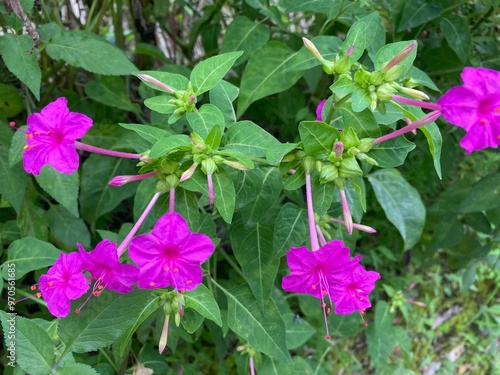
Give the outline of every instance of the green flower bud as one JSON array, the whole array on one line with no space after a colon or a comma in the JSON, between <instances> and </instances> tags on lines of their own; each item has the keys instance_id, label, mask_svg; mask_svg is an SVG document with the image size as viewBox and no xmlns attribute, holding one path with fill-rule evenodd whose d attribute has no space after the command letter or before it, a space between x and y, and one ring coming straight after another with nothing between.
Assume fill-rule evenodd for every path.
<instances>
[{"instance_id":1,"label":"green flower bud","mask_svg":"<svg viewBox=\"0 0 500 375\"><path fill-rule=\"evenodd\" d=\"M158 170L162 173L166 175L173 174L178 170L179 164L178 162L166 159L163 159L159 165Z\"/></svg>"},{"instance_id":2,"label":"green flower bud","mask_svg":"<svg viewBox=\"0 0 500 375\"><path fill-rule=\"evenodd\" d=\"M357 147L359 144L359 139L357 135L356 131L353 126L349 126L348 128L343 130L340 134L340 140L342 141L344 148L348 150L352 147Z\"/></svg>"},{"instance_id":3,"label":"green flower bud","mask_svg":"<svg viewBox=\"0 0 500 375\"><path fill-rule=\"evenodd\" d=\"M378 87L376 92L378 99L384 101L391 100L393 93L394 95L397 91L397 90L393 88L393 86L387 83L384 83Z\"/></svg>"},{"instance_id":4,"label":"green flower bud","mask_svg":"<svg viewBox=\"0 0 500 375\"><path fill-rule=\"evenodd\" d=\"M400 91L406 94L407 95L420 100L428 100L430 99L428 95L421 91L415 89L404 87L402 87Z\"/></svg>"},{"instance_id":5,"label":"green flower bud","mask_svg":"<svg viewBox=\"0 0 500 375\"><path fill-rule=\"evenodd\" d=\"M387 71L384 75L384 80L387 82L396 81L394 80L398 79L403 72L405 68L403 65L396 65Z\"/></svg>"},{"instance_id":6,"label":"green flower bud","mask_svg":"<svg viewBox=\"0 0 500 375\"><path fill-rule=\"evenodd\" d=\"M303 157L302 164L306 173L310 174L315 167L316 165L316 161L314 157L310 156Z\"/></svg>"},{"instance_id":7,"label":"green flower bud","mask_svg":"<svg viewBox=\"0 0 500 375\"><path fill-rule=\"evenodd\" d=\"M174 316L174 320L177 327L179 327L181 318L181 316L179 312L176 312Z\"/></svg>"},{"instance_id":8,"label":"green flower bud","mask_svg":"<svg viewBox=\"0 0 500 375\"><path fill-rule=\"evenodd\" d=\"M363 173L361 169L360 168L358 163L354 157L348 157L350 158L345 158L340 162L339 175L341 177L346 179L354 177L361 176Z\"/></svg>"},{"instance_id":9,"label":"green flower bud","mask_svg":"<svg viewBox=\"0 0 500 375\"><path fill-rule=\"evenodd\" d=\"M168 189L169 191L173 188L177 187L178 183L179 185L180 180L176 175L172 174L165 177L165 185Z\"/></svg>"},{"instance_id":10,"label":"green flower bud","mask_svg":"<svg viewBox=\"0 0 500 375\"><path fill-rule=\"evenodd\" d=\"M372 158L367 155L367 154L364 153L360 153L356 155L356 158L361 161L364 161L368 163L373 165L378 166L378 163Z\"/></svg>"},{"instance_id":11,"label":"green flower bud","mask_svg":"<svg viewBox=\"0 0 500 375\"><path fill-rule=\"evenodd\" d=\"M207 175L213 175L217 170L217 166L215 162L210 158L206 159L201 162L201 168L203 172Z\"/></svg>"},{"instance_id":12,"label":"green flower bud","mask_svg":"<svg viewBox=\"0 0 500 375\"><path fill-rule=\"evenodd\" d=\"M371 73L370 72L370 77L369 82L373 85L377 86L381 84L383 81L384 77L383 73L379 70L378 70Z\"/></svg>"},{"instance_id":13,"label":"green flower bud","mask_svg":"<svg viewBox=\"0 0 500 375\"><path fill-rule=\"evenodd\" d=\"M198 153L196 152L204 151L207 147L204 140L199 135L194 132L192 132L190 136L191 144L192 142L193 153Z\"/></svg>"},{"instance_id":14,"label":"green flower bud","mask_svg":"<svg viewBox=\"0 0 500 375\"><path fill-rule=\"evenodd\" d=\"M377 94L375 92L371 92L370 95L371 102L370 103L370 108L372 112L375 111L376 107L377 107L378 99Z\"/></svg>"},{"instance_id":15,"label":"green flower bud","mask_svg":"<svg viewBox=\"0 0 500 375\"><path fill-rule=\"evenodd\" d=\"M339 177L339 173L337 167L336 167L332 164L326 164L328 165L323 165L320 175L320 182L322 183L331 182L338 178Z\"/></svg>"},{"instance_id":16,"label":"green flower bud","mask_svg":"<svg viewBox=\"0 0 500 375\"><path fill-rule=\"evenodd\" d=\"M370 73L364 69L360 68L355 72L354 77L354 82L358 84L360 87L364 87L364 88L368 87L368 85L370 81Z\"/></svg>"},{"instance_id":17,"label":"green flower bud","mask_svg":"<svg viewBox=\"0 0 500 375\"><path fill-rule=\"evenodd\" d=\"M359 151L364 153L369 151L373 148L374 144L373 143L374 139L370 138L364 138L360 140L358 147Z\"/></svg>"},{"instance_id":18,"label":"green flower bud","mask_svg":"<svg viewBox=\"0 0 500 375\"><path fill-rule=\"evenodd\" d=\"M349 72L351 66L348 55L342 57L335 61L334 65L334 69L335 73L340 74L344 74L348 72Z\"/></svg>"}]
</instances>

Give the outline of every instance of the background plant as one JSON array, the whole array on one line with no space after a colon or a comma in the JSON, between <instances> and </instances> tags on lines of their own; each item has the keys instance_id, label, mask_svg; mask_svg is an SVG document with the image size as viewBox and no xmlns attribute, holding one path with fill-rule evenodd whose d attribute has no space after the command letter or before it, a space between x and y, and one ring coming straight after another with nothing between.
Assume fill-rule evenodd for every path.
<instances>
[{"instance_id":1,"label":"background plant","mask_svg":"<svg viewBox=\"0 0 500 375\"><path fill-rule=\"evenodd\" d=\"M16 305L18 324L24 346L56 348L40 354L43 361L52 365L70 341L72 354L61 364L60 371L78 368L79 373L123 373L140 363L158 373L248 373L248 354L254 356L258 373L330 373L343 370L347 373L431 373L439 362L441 374L466 369L475 373L493 373L497 370L496 351L498 332L498 238L499 216L497 151L490 149L465 156L457 141L464 135L461 130L438 121L443 145L435 133L432 146L420 132L395 146L387 165L376 159L381 171L361 165L370 183L365 185L366 209L350 201L355 219L378 229L377 235L348 235L344 229L330 223L326 232L364 256L363 263L383 275L366 316L369 326L365 329L356 315L329 317L332 341L325 341L317 299L282 293L281 277L289 272L280 257L290 248L307 242L307 219L302 189L275 166L289 146L300 141L299 121L313 121L317 103L330 95L331 80L300 40L308 36L329 61L353 45L358 62L372 72L376 52L386 44L414 40L419 43L412 76L434 100L457 83L464 65L499 69L496 2L390 2L304 1L130 2L107 0L84 3L42 1L40 12L31 1L20 2L41 38L34 54L25 53L33 48L33 39L23 33L23 20L0 5L2 64L0 70L1 172L3 275L7 281L6 264L16 262L18 295L29 294L29 288L62 251L75 251L77 241L87 248L104 238L120 242L140 215L155 187L149 180L116 188L107 185L112 176L138 173L133 161L83 154L79 173L68 176L45 170L36 178L27 175L19 162L25 136L8 128L10 120L23 127L26 117L62 95L68 99L72 111L86 113L95 123L82 141L96 146L137 153L151 148L152 141L135 133L141 123L175 134L202 133L203 126L188 114L177 112L178 121L148 105L158 93L133 76L138 71L149 72L177 90L196 74L193 69L209 57L225 54L235 60L223 84L196 92L198 113L221 116L228 130L221 144L226 148L251 154L255 167L246 173L219 165L220 186L234 186L235 191L215 191L215 211L209 210L205 176L200 168L177 194L176 208L187 218L192 230L204 232L220 243L206 267L208 289L222 312L222 328L191 306L179 328L170 327L167 355L159 356L156 350L165 314L151 307L148 293L139 292L124 296L102 295L81 316L53 321L40 300ZM259 253L274 272L264 274L271 309L246 312L237 310L237 300L250 306L255 299L253 261ZM101 306L113 306L112 315L126 307L129 314L114 323L101 342L83 343L93 333L82 328ZM259 319L285 332L286 347L275 338L265 356L258 353L269 343L259 336L254 342L227 311L233 312L250 328ZM16 373L41 371L40 360L33 361L33 351L19 349ZM332 189L317 206L317 213L341 217L341 206ZM336 128L361 116L344 108L331 117ZM230 127L238 120L253 137L243 149L227 146L248 138ZM169 205L158 204L141 230L145 233ZM143 323L133 325L133 319L142 312L151 314ZM272 158L265 150L279 148L283 153ZM279 361L280 355L291 353L292 362ZM234 212L220 208L233 200ZM394 128L396 118L381 125ZM414 280L417 286L404 292Z\"/></svg>"}]
</instances>

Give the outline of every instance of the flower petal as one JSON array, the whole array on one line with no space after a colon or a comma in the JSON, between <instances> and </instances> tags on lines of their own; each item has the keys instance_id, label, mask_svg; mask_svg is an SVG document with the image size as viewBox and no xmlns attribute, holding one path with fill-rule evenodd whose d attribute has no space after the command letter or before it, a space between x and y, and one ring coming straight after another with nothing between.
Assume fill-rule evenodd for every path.
<instances>
[{"instance_id":1,"label":"flower petal","mask_svg":"<svg viewBox=\"0 0 500 375\"><path fill-rule=\"evenodd\" d=\"M445 119L452 124L463 128L467 130L479 121L477 113L479 106L479 101L475 94L465 87L459 86L451 89L442 97L438 100L438 104L442 107L442 114Z\"/></svg>"}]
</instances>

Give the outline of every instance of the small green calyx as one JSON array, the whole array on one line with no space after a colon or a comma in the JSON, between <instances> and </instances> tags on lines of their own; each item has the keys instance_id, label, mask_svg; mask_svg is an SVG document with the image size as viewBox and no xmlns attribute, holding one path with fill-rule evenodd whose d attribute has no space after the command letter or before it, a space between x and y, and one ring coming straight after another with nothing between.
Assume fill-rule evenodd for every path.
<instances>
[{"instance_id":1,"label":"small green calyx","mask_svg":"<svg viewBox=\"0 0 500 375\"><path fill-rule=\"evenodd\" d=\"M310 156L303 157L302 164L307 174L310 174L316 166L316 160L314 157Z\"/></svg>"},{"instance_id":2,"label":"small green calyx","mask_svg":"<svg viewBox=\"0 0 500 375\"><path fill-rule=\"evenodd\" d=\"M203 172L207 175L213 175L217 170L217 166L216 164L211 158L207 158L201 162L201 168Z\"/></svg>"},{"instance_id":3,"label":"small green calyx","mask_svg":"<svg viewBox=\"0 0 500 375\"><path fill-rule=\"evenodd\" d=\"M337 179L339 176L338 168L335 165L331 164L326 164L328 165L323 165L321 170L320 177L320 182L323 183L331 182Z\"/></svg>"},{"instance_id":4,"label":"small green calyx","mask_svg":"<svg viewBox=\"0 0 500 375\"><path fill-rule=\"evenodd\" d=\"M360 168L358 163L354 157L347 157L349 158L345 158L340 162L339 175L342 178L347 179L355 177L360 176L364 173L362 171Z\"/></svg>"},{"instance_id":5,"label":"small green calyx","mask_svg":"<svg viewBox=\"0 0 500 375\"><path fill-rule=\"evenodd\" d=\"M353 147L358 147L360 143L360 142L355 129L353 126L349 126L346 130L345 128L340 135L340 139L343 144L344 150L348 150L352 148Z\"/></svg>"}]
</instances>

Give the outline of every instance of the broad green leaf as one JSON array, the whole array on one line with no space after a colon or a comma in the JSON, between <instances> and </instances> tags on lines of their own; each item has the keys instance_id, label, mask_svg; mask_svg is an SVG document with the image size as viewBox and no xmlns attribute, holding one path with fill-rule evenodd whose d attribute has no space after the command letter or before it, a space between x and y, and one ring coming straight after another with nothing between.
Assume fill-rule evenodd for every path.
<instances>
[{"instance_id":1,"label":"broad green leaf","mask_svg":"<svg viewBox=\"0 0 500 375\"><path fill-rule=\"evenodd\" d=\"M6 125L0 131L0 181L1 179L0 188L0 193L12 206L18 214L21 212L25 192L28 179L28 176L21 165L15 165L10 168L9 161L9 139L12 135L10 130Z\"/></svg>"},{"instance_id":2,"label":"broad green leaf","mask_svg":"<svg viewBox=\"0 0 500 375\"><path fill-rule=\"evenodd\" d=\"M260 173L262 174L261 185L257 187L259 192L254 201L241 209L242 218L245 225L252 226L261 220L272 207L279 197L283 185L281 173L277 168L272 167L268 168L261 168Z\"/></svg>"},{"instance_id":3,"label":"broad green leaf","mask_svg":"<svg viewBox=\"0 0 500 375\"><path fill-rule=\"evenodd\" d=\"M366 212L366 192L364 178L360 177L349 178L349 182L353 187L356 193L356 195L363 210L364 211Z\"/></svg>"},{"instance_id":4,"label":"broad green leaf","mask_svg":"<svg viewBox=\"0 0 500 375\"><path fill-rule=\"evenodd\" d=\"M108 106L131 112L140 113L140 106L131 102L129 95L126 88L125 83L121 77L105 76L97 80L89 81L84 88L86 94L88 95L90 99Z\"/></svg>"},{"instance_id":5,"label":"broad green leaf","mask_svg":"<svg viewBox=\"0 0 500 375\"><path fill-rule=\"evenodd\" d=\"M25 199L20 212L16 220L18 226L23 237L34 237L44 241L48 241L48 224L46 215L46 211L42 208L34 204L32 200Z\"/></svg>"},{"instance_id":6,"label":"broad green leaf","mask_svg":"<svg viewBox=\"0 0 500 375\"><path fill-rule=\"evenodd\" d=\"M259 370L259 375L275 375L292 374L292 363L285 363L277 361L270 357L266 357L263 362L262 366Z\"/></svg>"},{"instance_id":7,"label":"broad green leaf","mask_svg":"<svg viewBox=\"0 0 500 375\"><path fill-rule=\"evenodd\" d=\"M377 199L384 211L388 219L398 230L402 236L405 244L405 249L409 249L417 243L421 235L425 221L425 208L417 190L408 183L396 169L383 169L367 176L374 190Z\"/></svg>"},{"instance_id":8,"label":"broad green leaf","mask_svg":"<svg viewBox=\"0 0 500 375\"><path fill-rule=\"evenodd\" d=\"M227 27L220 49L221 53L236 51L243 51L243 53L234 64L236 66L244 62L250 57L253 52L263 45L269 40L270 32L269 28L261 23L256 23L248 18L243 16L238 16Z\"/></svg>"},{"instance_id":9,"label":"broad green leaf","mask_svg":"<svg viewBox=\"0 0 500 375\"><path fill-rule=\"evenodd\" d=\"M161 96L156 96L149 98L144 101L144 105L150 109L157 112L161 114L170 114L174 112L178 107L174 104L168 102L174 98L169 95L159 95Z\"/></svg>"},{"instance_id":10,"label":"broad green leaf","mask_svg":"<svg viewBox=\"0 0 500 375\"><path fill-rule=\"evenodd\" d=\"M440 90L425 72L413 66L410 71L408 75L411 78L420 84L431 89L435 91L440 92Z\"/></svg>"},{"instance_id":11,"label":"broad green leaf","mask_svg":"<svg viewBox=\"0 0 500 375\"><path fill-rule=\"evenodd\" d=\"M210 99L210 103L216 106L222 113L224 117L226 125L229 127L236 122L236 116L235 111L233 106L233 102L239 94L239 88L225 81L220 81L216 86L211 89L209 93Z\"/></svg>"},{"instance_id":12,"label":"broad green leaf","mask_svg":"<svg viewBox=\"0 0 500 375\"><path fill-rule=\"evenodd\" d=\"M500 173L495 173L488 175L475 183L467 194L460 207L460 212L474 212L491 210L500 207Z\"/></svg>"},{"instance_id":13,"label":"broad green leaf","mask_svg":"<svg viewBox=\"0 0 500 375\"><path fill-rule=\"evenodd\" d=\"M47 220L53 237L62 243L66 246L75 250L77 249L76 242L80 243L84 248L88 249L90 246L90 233L84 221L80 218L78 218L73 215L63 207L58 205L51 206L51 207L47 213Z\"/></svg>"},{"instance_id":14,"label":"broad green leaf","mask_svg":"<svg viewBox=\"0 0 500 375\"><path fill-rule=\"evenodd\" d=\"M430 151L433 158L434 167L437 174L440 179L442 178L441 167L441 159L442 137L438 127L434 122L425 126L420 128L420 129L424 134L426 136Z\"/></svg>"},{"instance_id":15,"label":"broad green leaf","mask_svg":"<svg viewBox=\"0 0 500 375\"><path fill-rule=\"evenodd\" d=\"M303 144L304 150L308 155L313 156L319 159L326 157L332 152L334 143L336 139L339 139L339 132L331 126L324 123L313 121L302 121L299 125L299 130L300 138Z\"/></svg>"},{"instance_id":16,"label":"broad green leaf","mask_svg":"<svg viewBox=\"0 0 500 375\"><path fill-rule=\"evenodd\" d=\"M222 113L215 105L209 104L204 104L199 110L191 112L186 113L186 117L189 124L192 130L202 138L206 140L206 138L214 126L218 125L221 129L225 129L225 122L224 117Z\"/></svg>"},{"instance_id":17,"label":"broad green leaf","mask_svg":"<svg viewBox=\"0 0 500 375\"><path fill-rule=\"evenodd\" d=\"M207 146L212 148L213 149L218 148L222 140L222 133L221 126L217 125L214 125L207 136L205 140ZM247 157L243 154L239 153L244 158L246 158L253 166L253 163L251 159Z\"/></svg>"},{"instance_id":18,"label":"broad green leaf","mask_svg":"<svg viewBox=\"0 0 500 375\"><path fill-rule=\"evenodd\" d=\"M23 160L24 147L26 144L26 137L25 132L28 127L26 126L21 126L18 131L16 131L11 139L11 144L9 152L9 167L14 167L18 163Z\"/></svg>"},{"instance_id":19,"label":"broad green leaf","mask_svg":"<svg viewBox=\"0 0 500 375\"><path fill-rule=\"evenodd\" d=\"M390 313L390 307L386 301L379 301L376 306L375 313L375 323L370 325L366 330L367 341L368 345L368 350L370 354L370 364L376 368L379 368L386 363L387 360L390 356L394 346L398 344L395 327L391 324L394 318L394 313Z\"/></svg>"},{"instance_id":20,"label":"broad green leaf","mask_svg":"<svg viewBox=\"0 0 500 375\"><path fill-rule=\"evenodd\" d=\"M259 126L250 121L240 121L230 127L226 133L226 144L225 148L230 149L234 149L252 157L261 157L265 156L268 150L277 146L281 143L270 134Z\"/></svg>"},{"instance_id":21,"label":"broad green leaf","mask_svg":"<svg viewBox=\"0 0 500 375\"><path fill-rule=\"evenodd\" d=\"M169 153L188 148L191 142L188 136L183 134L173 134L161 139L153 145L150 151L149 155L151 158L155 158L169 154Z\"/></svg>"},{"instance_id":22,"label":"broad green leaf","mask_svg":"<svg viewBox=\"0 0 500 375\"><path fill-rule=\"evenodd\" d=\"M78 204L79 179L79 175L76 171L70 175L58 172L52 167L48 164L42 168L40 174L35 178L40 186L46 192L67 209L70 213L76 217L79 217Z\"/></svg>"},{"instance_id":23,"label":"broad green leaf","mask_svg":"<svg viewBox=\"0 0 500 375\"><path fill-rule=\"evenodd\" d=\"M66 364L60 368L59 368L55 371L54 375L72 375L76 374L81 375L104 375L101 373L99 373L93 368L89 365L82 363L72 363L70 364Z\"/></svg>"},{"instance_id":24,"label":"broad green leaf","mask_svg":"<svg viewBox=\"0 0 500 375\"><path fill-rule=\"evenodd\" d=\"M0 96L2 99L0 102L0 119L7 119L13 117L24 110L24 106L23 98L19 92L12 87L4 84L0 84ZM23 141L25 135L23 133Z\"/></svg>"},{"instance_id":25,"label":"broad green leaf","mask_svg":"<svg viewBox=\"0 0 500 375\"><path fill-rule=\"evenodd\" d=\"M298 247L303 245L308 235L308 222L306 212L292 203L288 202L282 206L275 223L273 238L273 254L274 258L281 258L292 247Z\"/></svg>"},{"instance_id":26,"label":"broad green leaf","mask_svg":"<svg viewBox=\"0 0 500 375\"><path fill-rule=\"evenodd\" d=\"M49 56L55 60L63 60L68 64L75 67L80 67L92 73L110 75L126 75L130 74L137 69L128 59L122 50L111 44L95 34L89 33L79 30L69 30L52 38L46 47L46 51Z\"/></svg>"},{"instance_id":27,"label":"broad green leaf","mask_svg":"<svg viewBox=\"0 0 500 375\"><path fill-rule=\"evenodd\" d=\"M81 353L95 350L110 345L118 338L132 325L138 315L143 311L143 307L149 302L151 291L136 291L126 294L121 294L105 291L97 298L91 298L78 315L73 311L64 319L60 320L58 326L58 334L61 340L66 346L66 351L70 351ZM82 301L81 299L74 302L74 307L81 305Z\"/></svg>"},{"instance_id":28,"label":"broad green leaf","mask_svg":"<svg viewBox=\"0 0 500 375\"><path fill-rule=\"evenodd\" d=\"M280 6L283 7L286 13L301 12L308 11L317 13L330 14L331 8L336 6L336 2L332 2L331 0L280 0Z\"/></svg>"},{"instance_id":29,"label":"broad green leaf","mask_svg":"<svg viewBox=\"0 0 500 375\"><path fill-rule=\"evenodd\" d=\"M133 195L138 185L131 183L118 188L109 185L109 181L114 177L118 175L129 175L137 173L135 166L136 161L120 158L115 158L103 155L93 154L83 163L82 167L80 200L82 217L89 223L94 223L102 215L114 209L123 200Z\"/></svg>"},{"instance_id":30,"label":"broad green leaf","mask_svg":"<svg viewBox=\"0 0 500 375\"><path fill-rule=\"evenodd\" d=\"M162 139L169 136L169 132L163 129L156 127L143 124L139 124L119 123L120 127L131 130L135 132L144 139L153 144Z\"/></svg>"},{"instance_id":31,"label":"broad green leaf","mask_svg":"<svg viewBox=\"0 0 500 375\"><path fill-rule=\"evenodd\" d=\"M25 237L11 243L7 251L8 257L6 263L14 263L16 266L16 271L15 280L19 279L29 272L51 266L58 258L61 252L51 244L32 237ZM2 274L4 279L8 280L7 269L4 262L2 269Z\"/></svg>"},{"instance_id":32,"label":"broad green leaf","mask_svg":"<svg viewBox=\"0 0 500 375\"><path fill-rule=\"evenodd\" d=\"M414 0L410 2L404 2L404 6L400 21L397 27L397 31L400 32L415 27L432 20L440 15L441 7L439 4L434 4L430 3L425 0Z\"/></svg>"},{"instance_id":33,"label":"broad green leaf","mask_svg":"<svg viewBox=\"0 0 500 375\"><path fill-rule=\"evenodd\" d=\"M346 128L353 125L359 138L363 138L368 137L375 138L381 135L380 132L380 128L375 117L372 112L368 108L360 112L356 113L353 111L349 103L345 103L347 104L338 109L342 115L343 127L336 127L340 129Z\"/></svg>"},{"instance_id":34,"label":"broad green leaf","mask_svg":"<svg viewBox=\"0 0 500 375\"><path fill-rule=\"evenodd\" d=\"M351 79L350 79L346 76L342 76L331 85L330 88L332 91L334 93L342 95L349 94L355 91L358 87L358 85Z\"/></svg>"},{"instance_id":35,"label":"broad green leaf","mask_svg":"<svg viewBox=\"0 0 500 375\"><path fill-rule=\"evenodd\" d=\"M335 186L332 182L322 184L319 180L319 175L316 170L312 172L311 179L311 186L312 190L313 206L314 210L317 214L321 216L326 214L332 204Z\"/></svg>"},{"instance_id":36,"label":"broad green leaf","mask_svg":"<svg viewBox=\"0 0 500 375\"><path fill-rule=\"evenodd\" d=\"M196 95L200 95L214 87L222 80L235 62L244 52L241 51L220 54L203 61L196 66L191 73L190 80L195 91Z\"/></svg>"},{"instance_id":37,"label":"broad green leaf","mask_svg":"<svg viewBox=\"0 0 500 375\"><path fill-rule=\"evenodd\" d=\"M245 154L244 154L240 152L235 149L231 149L227 150L219 150L218 153L219 155L228 157L236 160L242 164L246 167L250 169L254 169L255 165L251 158ZM210 138L208 136L207 140Z\"/></svg>"},{"instance_id":38,"label":"broad green leaf","mask_svg":"<svg viewBox=\"0 0 500 375\"><path fill-rule=\"evenodd\" d=\"M221 169L213 175L214 204L220 214L226 223L231 223L235 207L235 194L234 185L230 177L224 170Z\"/></svg>"},{"instance_id":39,"label":"broad green leaf","mask_svg":"<svg viewBox=\"0 0 500 375\"><path fill-rule=\"evenodd\" d=\"M141 310L137 315L131 326L128 328L122 336L120 342L120 355L123 355L131 339L133 334L142 323L152 314L160 308L161 301L159 296L150 300L143 306Z\"/></svg>"},{"instance_id":40,"label":"broad green leaf","mask_svg":"<svg viewBox=\"0 0 500 375\"><path fill-rule=\"evenodd\" d=\"M185 309L183 314L181 318L181 323L184 329L190 334L192 334L201 327L205 318L195 310L187 308L188 309Z\"/></svg>"},{"instance_id":41,"label":"broad green leaf","mask_svg":"<svg viewBox=\"0 0 500 375\"><path fill-rule=\"evenodd\" d=\"M340 49L341 54L344 55L352 45L354 48L349 58L350 62L352 63L356 61L361 57L364 52L366 45L366 35L368 34L365 30L366 28L365 23L362 19L353 24L349 30L345 39Z\"/></svg>"},{"instance_id":42,"label":"broad green leaf","mask_svg":"<svg viewBox=\"0 0 500 375\"><path fill-rule=\"evenodd\" d=\"M296 143L285 143L273 147L268 150L266 154L266 158L268 162L272 165L276 165L276 164L280 163L284 156L285 156L296 148L298 144Z\"/></svg>"},{"instance_id":43,"label":"broad green leaf","mask_svg":"<svg viewBox=\"0 0 500 375\"><path fill-rule=\"evenodd\" d=\"M288 66L295 54L289 47L282 43L277 41L271 41L254 52L251 57L242 76L237 112L238 119L252 103L266 96L283 91L289 88L299 80L304 75L302 71L287 70Z\"/></svg>"},{"instance_id":44,"label":"broad green leaf","mask_svg":"<svg viewBox=\"0 0 500 375\"><path fill-rule=\"evenodd\" d=\"M441 18L439 24L441 30L449 45L455 52L459 58L463 63L467 62L471 54L472 46L472 41L469 24L459 15L449 15L449 16Z\"/></svg>"},{"instance_id":45,"label":"broad green leaf","mask_svg":"<svg viewBox=\"0 0 500 375\"><path fill-rule=\"evenodd\" d=\"M48 43L51 39L62 32L62 28L58 24L54 22L52 22L45 24L41 25L37 25L37 34L38 32L40 38L40 42L44 43L44 44Z\"/></svg>"},{"instance_id":46,"label":"broad green leaf","mask_svg":"<svg viewBox=\"0 0 500 375\"><path fill-rule=\"evenodd\" d=\"M296 169L296 170L293 174L284 181L284 189L289 190L294 190L298 189L304 185L305 185L305 172L304 168L300 167Z\"/></svg>"},{"instance_id":47,"label":"broad green leaf","mask_svg":"<svg viewBox=\"0 0 500 375\"><path fill-rule=\"evenodd\" d=\"M228 325L235 333L246 339L253 348L261 352L284 362L290 362L290 357L286 345L286 333L284 323L276 306L272 300L269 300L266 305L261 307L259 303L255 298L247 285L241 285L229 291L224 289L228 302Z\"/></svg>"},{"instance_id":48,"label":"broad green leaf","mask_svg":"<svg viewBox=\"0 0 500 375\"><path fill-rule=\"evenodd\" d=\"M171 88L175 91L183 91L187 89L189 81L186 77L180 74L162 71L139 71L132 73L136 76L140 75L148 75L158 80ZM169 93L171 92L148 82L143 80L141 80L142 83L151 88L161 91Z\"/></svg>"},{"instance_id":49,"label":"broad green leaf","mask_svg":"<svg viewBox=\"0 0 500 375\"><path fill-rule=\"evenodd\" d=\"M354 112L358 113L364 110L370 106L371 102L370 93L367 89L363 88L356 88L352 94L351 103L351 107Z\"/></svg>"},{"instance_id":50,"label":"broad green leaf","mask_svg":"<svg viewBox=\"0 0 500 375\"><path fill-rule=\"evenodd\" d=\"M228 173L232 178L235 185L236 204L236 208L241 208L252 202L259 193L258 186L261 186L263 175L260 169L247 171L237 171L228 167Z\"/></svg>"},{"instance_id":51,"label":"broad green leaf","mask_svg":"<svg viewBox=\"0 0 500 375\"><path fill-rule=\"evenodd\" d=\"M7 351L13 350L15 360L22 370L32 375L46 375L50 373L54 363L56 349L47 333L34 322L28 319L1 311L0 314Z\"/></svg>"},{"instance_id":52,"label":"broad green leaf","mask_svg":"<svg viewBox=\"0 0 500 375\"><path fill-rule=\"evenodd\" d=\"M34 41L27 35L17 35L9 33L4 33L0 38L0 53L7 68L22 82L28 87L38 101L40 100L41 71L37 59L37 53L30 54Z\"/></svg>"},{"instance_id":53,"label":"broad green leaf","mask_svg":"<svg viewBox=\"0 0 500 375\"><path fill-rule=\"evenodd\" d=\"M385 44L386 36L385 37L386 31L379 12L374 12L360 19L358 22L364 22L365 26L366 40L366 49L371 59L374 60L377 51Z\"/></svg>"},{"instance_id":54,"label":"broad green leaf","mask_svg":"<svg viewBox=\"0 0 500 375\"><path fill-rule=\"evenodd\" d=\"M415 144L409 141L404 136L400 136L381 143L366 154L371 157L377 162L379 167L384 168L393 168L403 164L409 152L415 148Z\"/></svg>"},{"instance_id":55,"label":"broad green leaf","mask_svg":"<svg viewBox=\"0 0 500 375\"><path fill-rule=\"evenodd\" d=\"M307 341L317 330L304 320L300 319L296 319L295 314L291 313L287 313L282 316L285 323L286 331L287 346L290 351L299 347L300 347L307 342Z\"/></svg>"},{"instance_id":56,"label":"broad green leaf","mask_svg":"<svg viewBox=\"0 0 500 375\"><path fill-rule=\"evenodd\" d=\"M241 224L234 225L230 233L231 243L235 257L242 268L243 274L253 293L258 302L263 306L269 301L274 284L280 260L273 257L273 248L272 244L273 236L273 230L270 226L257 223L255 226L248 228Z\"/></svg>"},{"instance_id":57,"label":"broad green leaf","mask_svg":"<svg viewBox=\"0 0 500 375\"><path fill-rule=\"evenodd\" d=\"M377 53L374 62L376 70L381 69L389 62L399 53L401 52L411 44L417 42L413 40L386 44ZM408 73L412 67L413 61L415 60L417 52L417 47L415 47L407 57L403 61L398 64L398 66L403 66L401 77L405 77Z\"/></svg>"},{"instance_id":58,"label":"broad green leaf","mask_svg":"<svg viewBox=\"0 0 500 375\"><path fill-rule=\"evenodd\" d=\"M211 320L215 322L218 326L222 327L222 322L221 315L219 307L212 294L205 285L200 284L193 290L188 292L184 295L185 299L185 306L193 309L206 318Z\"/></svg>"}]
</instances>

